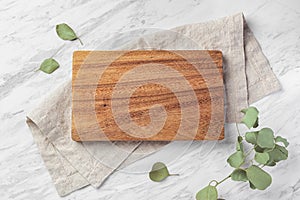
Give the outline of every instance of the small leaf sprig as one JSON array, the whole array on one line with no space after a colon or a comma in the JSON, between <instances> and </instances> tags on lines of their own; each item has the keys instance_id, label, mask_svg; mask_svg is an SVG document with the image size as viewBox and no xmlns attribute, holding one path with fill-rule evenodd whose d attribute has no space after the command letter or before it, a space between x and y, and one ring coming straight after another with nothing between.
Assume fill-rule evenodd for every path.
<instances>
[{"instance_id":1,"label":"small leaf sprig","mask_svg":"<svg viewBox=\"0 0 300 200\"><path fill-rule=\"evenodd\" d=\"M78 39L81 44L82 45L83 45L82 41L80 39L76 34L72 28L68 25L64 23L56 25L56 32L59 37L64 40L67 40L72 41ZM59 64L53 57L60 49L53 55L53 56L44 60L41 64L39 69L37 70L40 70L48 74L54 73L53 72L57 69L58 69L60 65Z\"/></svg>"},{"instance_id":2,"label":"small leaf sprig","mask_svg":"<svg viewBox=\"0 0 300 200\"><path fill-rule=\"evenodd\" d=\"M153 164L152 169L149 173L149 177L152 181L156 182L160 182L167 178L169 176L179 176L179 174L170 174L168 169L166 165L164 163L160 162L155 162L157 163Z\"/></svg>"},{"instance_id":3,"label":"small leaf sprig","mask_svg":"<svg viewBox=\"0 0 300 200\"><path fill-rule=\"evenodd\" d=\"M230 178L234 181L249 182L249 187L252 189L264 190L271 185L272 181L271 175L261 168L266 167L273 167L279 162L288 158L288 151L286 148L290 143L284 138L280 136L275 137L272 129L268 128L261 128L263 129L246 132L244 136L238 135L236 145L236 149L234 153L228 157L227 161L230 166L234 168L233 172L221 181L212 180L208 185L199 191L196 195L196 200L218 200L218 195L217 186L224 182ZM258 118L259 111L254 107L250 107L241 111L244 115L242 122L250 129L259 127ZM245 152L244 148L245 142L253 147L249 151ZM253 159L247 159L252 153L254 153Z\"/></svg>"},{"instance_id":4,"label":"small leaf sprig","mask_svg":"<svg viewBox=\"0 0 300 200\"><path fill-rule=\"evenodd\" d=\"M82 46L83 44L80 38L79 38L71 27L65 23L60 24L56 25L56 32L59 37L64 40L67 40L71 41L76 40L78 39Z\"/></svg>"},{"instance_id":5,"label":"small leaf sprig","mask_svg":"<svg viewBox=\"0 0 300 200\"><path fill-rule=\"evenodd\" d=\"M56 70L58 67L59 69L59 64L56 60L52 58L47 58L49 59L45 59L40 66L39 70L40 70L48 74L50 74Z\"/></svg>"}]
</instances>

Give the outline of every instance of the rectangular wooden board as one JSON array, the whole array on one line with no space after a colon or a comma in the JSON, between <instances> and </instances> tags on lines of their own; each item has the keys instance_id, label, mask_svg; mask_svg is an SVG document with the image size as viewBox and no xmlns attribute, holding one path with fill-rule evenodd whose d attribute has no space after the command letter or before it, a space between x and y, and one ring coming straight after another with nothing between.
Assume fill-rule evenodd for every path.
<instances>
[{"instance_id":1,"label":"rectangular wooden board","mask_svg":"<svg viewBox=\"0 0 300 200\"><path fill-rule=\"evenodd\" d=\"M222 63L222 52L211 50L130 50L126 51L75 51L73 55L72 82L72 139L76 141L159 141L184 140L219 140L224 138L224 93Z\"/></svg>"}]
</instances>

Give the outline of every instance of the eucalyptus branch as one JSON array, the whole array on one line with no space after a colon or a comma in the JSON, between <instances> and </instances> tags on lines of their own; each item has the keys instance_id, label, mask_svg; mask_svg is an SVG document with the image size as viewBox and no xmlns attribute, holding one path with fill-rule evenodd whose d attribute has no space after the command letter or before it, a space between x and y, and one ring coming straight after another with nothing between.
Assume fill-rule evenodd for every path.
<instances>
[{"instance_id":1,"label":"eucalyptus branch","mask_svg":"<svg viewBox=\"0 0 300 200\"><path fill-rule=\"evenodd\" d=\"M250 189L255 189L264 190L271 185L272 177L265 171L262 168L266 166L274 166L278 161L286 160L288 156L288 152L286 148L289 144L287 140L280 136L275 137L272 129L268 128L263 128L258 131L247 132L243 137L239 130L238 124L236 122L236 126L238 134L237 141L236 150L233 154L228 157L227 161L230 166L234 168L233 172L227 177L220 181L212 180L209 185L199 191L196 196L196 200L217 200L218 196L218 192L216 187L230 178L234 181L249 182ZM258 127L258 110L254 107L250 107L242 110L244 114L242 121L249 129ZM245 169L240 167L247 161L246 159L253 151L255 152L254 157L248 161L251 165ZM244 145L243 140L247 140L246 141L248 145L252 145L251 149L244 153ZM279 145L278 143L282 143L284 146ZM214 181L215 185L211 185Z\"/></svg>"}]
</instances>

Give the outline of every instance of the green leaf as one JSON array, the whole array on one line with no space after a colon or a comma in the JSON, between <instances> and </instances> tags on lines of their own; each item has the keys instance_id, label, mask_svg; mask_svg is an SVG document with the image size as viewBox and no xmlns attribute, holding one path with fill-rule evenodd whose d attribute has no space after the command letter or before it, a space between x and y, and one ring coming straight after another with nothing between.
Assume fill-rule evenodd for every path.
<instances>
[{"instance_id":1,"label":"green leaf","mask_svg":"<svg viewBox=\"0 0 300 200\"><path fill-rule=\"evenodd\" d=\"M244 162L244 156L243 152L239 151L238 151L234 153L230 156L229 157L227 160L227 161L230 165L231 166L235 168L239 168Z\"/></svg>"},{"instance_id":2,"label":"green leaf","mask_svg":"<svg viewBox=\"0 0 300 200\"><path fill-rule=\"evenodd\" d=\"M179 174L170 174L168 170L166 165L165 164L161 162L159 162L155 163L152 167L152 169L149 173L149 177L152 181L159 182L163 180L169 176L177 175Z\"/></svg>"},{"instance_id":3,"label":"green leaf","mask_svg":"<svg viewBox=\"0 0 300 200\"><path fill-rule=\"evenodd\" d=\"M273 148L269 149L270 148L262 148L257 145L255 145L255 148L254 148L256 152L262 153L267 152L269 152L273 150Z\"/></svg>"},{"instance_id":4,"label":"green leaf","mask_svg":"<svg viewBox=\"0 0 300 200\"><path fill-rule=\"evenodd\" d=\"M262 153L256 152L255 155L254 160L255 158L255 161L261 164L264 164L268 163L268 162L270 158L268 153L266 152Z\"/></svg>"},{"instance_id":5,"label":"green leaf","mask_svg":"<svg viewBox=\"0 0 300 200\"><path fill-rule=\"evenodd\" d=\"M235 181L244 181L244 182L248 181L247 174L246 176L246 171L242 169L236 169L232 172L231 177L231 179Z\"/></svg>"},{"instance_id":6,"label":"green leaf","mask_svg":"<svg viewBox=\"0 0 300 200\"><path fill-rule=\"evenodd\" d=\"M264 165L272 167L276 165L276 162L271 160L270 160Z\"/></svg>"},{"instance_id":7,"label":"green leaf","mask_svg":"<svg viewBox=\"0 0 300 200\"><path fill-rule=\"evenodd\" d=\"M278 136L275 138L275 142L277 143L282 142L286 148L287 146L288 148L289 142L287 141L288 140L280 136Z\"/></svg>"},{"instance_id":8,"label":"green leaf","mask_svg":"<svg viewBox=\"0 0 300 200\"><path fill-rule=\"evenodd\" d=\"M258 112L257 108L253 107L248 107L250 108L244 109L240 112L243 112L245 114L243 118L242 119L242 123L244 123L249 129L253 127L256 128L258 125L258 118L259 110Z\"/></svg>"},{"instance_id":9,"label":"green leaf","mask_svg":"<svg viewBox=\"0 0 300 200\"><path fill-rule=\"evenodd\" d=\"M258 132L257 139L257 145L262 148L266 148L270 149L274 148L275 144L274 139L274 135L272 129L268 128L264 128L262 129Z\"/></svg>"},{"instance_id":10,"label":"green leaf","mask_svg":"<svg viewBox=\"0 0 300 200\"><path fill-rule=\"evenodd\" d=\"M68 25L64 23L56 25L56 32L59 37L64 40L67 40L72 41L78 39L79 39L80 42L82 44L81 40L78 38L73 29Z\"/></svg>"},{"instance_id":11,"label":"green leaf","mask_svg":"<svg viewBox=\"0 0 300 200\"><path fill-rule=\"evenodd\" d=\"M211 185L207 186L201 190L196 194L196 199L199 200L217 200L218 196L218 194L217 190L215 186L209 186Z\"/></svg>"},{"instance_id":12,"label":"green leaf","mask_svg":"<svg viewBox=\"0 0 300 200\"><path fill-rule=\"evenodd\" d=\"M272 181L272 177L266 172L257 166L255 165L253 165L246 169L246 173L249 180L253 185L256 188L260 190L264 190L265 189L269 186L271 185Z\"/></svg>"},{"instance_id":13,"label":"green leaf","mask_svg":"<svg viewBox=\"0 0 300 200\"><path fill-rule=\"evenodd\" d=\"M256 145L254 149L256 152L263 153L264 151L264 149Z\"/></svg>"},{"instance_id":14,"label":"green leaf","mask_svg":"<svg viewBox=\"0 0 300 200\"><path fill-rule=\"evenodd\" d=\"M48 74L50 74L56 70L58 67L59 69L59 64L55 59L51 58L47 59L45 59L40 66L39 70L40 70Z\"/></svg>"},{"instance_id":15,"label":"green leaf","mask_svg":"<svg viewBox=\"0 0 300 200\"><path fill-rule=\"evenodd\" d=\"M255 144L257 143L257 138L258 132L248 132L245 134L245 138L248 143Z\"/></svg>"},{"instance_id":16,"label":"green leaf","mask_svg":"<svg viewBox=\"0 0 300 200\"><path fill-rule=\"evenodd\" d=\"M243 140L243 137L242 136L238 136L237 140L240 144Z\"/></svg>"},{"instance_id":17,"label":"green leaf","mask_svg":"<svg viewBox=\"0 0 300 200\"><path fill-rule=\"evenodd\" d=\"M240 136L238 136L236 145L236 149L237 151L241 151L244 152L242 141L244 139Z\"/></svg>"},{"instance_id":18,"label":"green leaf","mask_svg":"<svg viewBox=\"0 0 300 200\"><path fill-rule=\"evenodd\" d=\"M286 160L288 157L288 152L286 148L276 144L274 149L272 151L268 152L269 156L270 157L269 162L278 162L284 160Z\"/></svg>"},{"instance_id":19,"label":"green leaf","mask_svg":"<svg viewBox=\"0 0 300 200\"><path fill-rule=\"evenodd\" d=\"M259 125L258 118L257 118L253 126L253 128L257 128Z\"/></svg>"},{"instance_id":20,"label":"green leaf","mask_svg":"<svg viewBox=\"0 0 300 200\"><path fill-rule=\"evenodd\" d=\"M249 180L250 188L254 190L256 189L256 188Z\"/></svg>"}]
</instances>

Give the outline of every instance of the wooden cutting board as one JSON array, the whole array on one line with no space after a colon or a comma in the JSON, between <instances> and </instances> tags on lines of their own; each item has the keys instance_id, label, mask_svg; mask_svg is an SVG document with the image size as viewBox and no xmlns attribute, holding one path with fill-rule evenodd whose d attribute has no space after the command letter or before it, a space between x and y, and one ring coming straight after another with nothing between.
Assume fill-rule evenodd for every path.
<instances>
[{"instance_id":1,"label":"wooden cutting board","mask_svg":"<svg viewBox=\"0 0 300 200\"><path fill-rule=\"evenodd\" d=\"M72 84L72 139L76 141L160 141L183 140L218 140L224 138L224 93L222 65L222 55L221 51L191 50L135 50L133 51L76 51L73 55Z\"/></svg>"}]
</instances>

